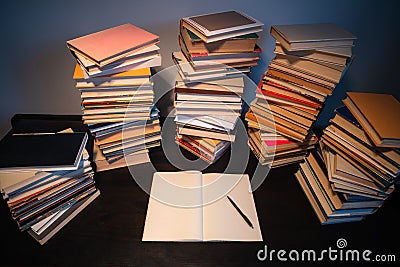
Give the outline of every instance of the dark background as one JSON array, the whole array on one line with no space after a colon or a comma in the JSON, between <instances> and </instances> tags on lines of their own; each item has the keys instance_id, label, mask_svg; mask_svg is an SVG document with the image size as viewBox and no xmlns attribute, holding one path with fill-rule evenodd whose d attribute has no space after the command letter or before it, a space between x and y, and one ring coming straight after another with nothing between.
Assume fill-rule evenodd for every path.
<instances>
[{"instance_id":1,"label":"dark background","mask_svg":"<svg viewBox=\"0 0 400 267\"><path fill-rule=\"evenodd\" d=\"M328 99L317 126L324 126L332 116L334 108L338 106L346 91L365 91L391 93L400 98L397 81L399 28L398 9L395 1L301 0L250 0L244 1L222 0L195 0L109 1L104 0L90 1L51 1L47 0L33 1L8 1L2 4L0 49L1 53L0 76L1 85L0 96L0 138L10 129L10 120L13 114L22 113L80 114L80 100L79 93L74 87L72 76L75 62L65 45L67 40L87 34L125 23L131 23L144 28L160 36L160 45L163 58L163 68L173 65L170 53L179 49L177 42L179 19L188 16L234 9L243 11L266 24L258 44L263 48L262 59L258 67L254 68L251 77L257 85L262 73L267 69L268 62L273 56L274 40L269 34L270 25L277 24L327 22L334 22L352 32L358 39L354 48L355 60L332 96Z\"/></svg>"}]
</instances>

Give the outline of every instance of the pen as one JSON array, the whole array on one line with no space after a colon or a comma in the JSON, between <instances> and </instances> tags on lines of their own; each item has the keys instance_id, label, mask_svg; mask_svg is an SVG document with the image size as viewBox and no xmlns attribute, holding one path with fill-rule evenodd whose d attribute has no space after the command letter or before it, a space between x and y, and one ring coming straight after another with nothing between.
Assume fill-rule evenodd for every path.
<instances>
[{"instance_id":1,"label":"pen","mask_svg":"<svg viewBox=\"0 0 400 267\"><path fill-rule=\"evenodd\" d=\"M249 219L241 210L232 199L228 196L227 197L230 202L235 208L250 227L254 229L254 228L250 220Z\"/></svg>"}]
</instances>

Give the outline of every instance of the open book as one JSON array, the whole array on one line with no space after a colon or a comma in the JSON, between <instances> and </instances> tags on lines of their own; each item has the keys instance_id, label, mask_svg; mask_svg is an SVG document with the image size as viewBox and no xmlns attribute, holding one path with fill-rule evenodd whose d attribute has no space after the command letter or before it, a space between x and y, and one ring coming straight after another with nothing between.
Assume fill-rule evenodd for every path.
<instances>
[{"instance_id":1,"label":"open book","mask_svg":"<svg viewBox=\"0 0 400 267\"><path fill-rule=\"evenodd\" d=\"M215 173L203 174L198 171L186 171L182 172L158 172L154 173L142 241L263 241L248 175ZM238 209L229 201L228 196L233 200ZM246 216L250 224L246 223Z\"/></svg>"}]
</instances>

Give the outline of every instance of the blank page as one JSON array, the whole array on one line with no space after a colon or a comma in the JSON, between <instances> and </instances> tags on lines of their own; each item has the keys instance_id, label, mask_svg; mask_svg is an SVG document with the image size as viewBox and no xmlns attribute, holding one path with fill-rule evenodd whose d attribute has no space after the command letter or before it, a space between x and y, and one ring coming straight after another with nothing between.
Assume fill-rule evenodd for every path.
<instances>
[{"instance_id":1,"label":"blank page","mask_svg":"<svg viewBox=\"0 0 400 267\"><path fill-rule=\"evenodd\" d=\"M202 217L201 172L195 171L188 171L186 172L157 172L154 174L143 235L142 241L202 241Z\"/></svg>"},{"instance_id":2,"label":"blank page","mask_svg":"<svg viewBox=\"0 0 400 267\"><path fill-rule=\"evenodd\" d=\"M204 241L218 241L222 240L227 241L262 241L262 237L255 205L251 189L248 175L234 174L203 174L203 199L204 203L212 202L203 207L203 228ZM254 229L249 226L226 197L229 195L246 216L249 218L253 225Z\"/></svg>"}]
</instances>

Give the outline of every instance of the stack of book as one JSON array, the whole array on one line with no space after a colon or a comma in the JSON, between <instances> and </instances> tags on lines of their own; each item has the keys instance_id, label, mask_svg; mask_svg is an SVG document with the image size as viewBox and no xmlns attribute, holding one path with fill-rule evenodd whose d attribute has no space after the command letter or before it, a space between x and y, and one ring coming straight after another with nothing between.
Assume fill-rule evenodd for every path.
<instances>
[{"instance_id":1,"label":"stack of book","mask_svg":"<svg viewBox=\"0 0 400 267\"><path fill-rule=\"evenodd\" d=\"M400 104L392 95L349 92L347 98L343 100L344 106L336 109L336 113L329 126L325 129L321 138L319 157L323 159L318 167L313 166L311 156L301 165L301 169L296 175L299 180L310 185L316 180L322 180L326 187L313 189L309 186L307 190L313 192L308 197L320 219L321 223L334 222L343 222L363 219L367 215L374 212L388 199L395 188L394 184L398 181L400 170L400 133L397 121L400 115ZM350 204L354 209L347 211L347 216L334 217L341 204L346 207ZM338 199L339 206L334 203L331 199ZM330 204L324 206L324 202Z\"/></svg>"},{"instance_id":2,"label":"stack of book","mask_svg":"<svg viewBox=\"0 0 400 267\"><path fill-rule=\"evenodd\" d=\"M258 37L257 32L262 31L263 24L248 15L235 11L223 12L182 18L180 24L179 44L182 51L172 53L173 59L177 67L178 73L175 86L176 97L175 102L175 119L177 126L176 142L181 146L207 162L212 163L219 159L235 139L235 128L242 109L241 95L243 94L244 83L243 74L249 72L251 67L258 64L260 48L256 44Z\"/></svg>"},{"instance_id":3,"label":"stack of book","mask_svg":"<svg viewBox=\"0 0 400 267\"><path fill-rule=\"evenodd\" d=\"M21 231L26 231L42 245L46 242L74 217L97 197L101 192L95 187L94 175L85 146L88 138L87 133L10 133L0 141L0 188L3 197L6 201L12 216Z\"/></svg>"},{"instance_id":4,"label":"stack of book","mask_svg":"<svg viewBox=\"0 0 400 267\"><path fill-rule=\"evenodd\" d=\"M118 26L80 37L67 41L67 45L77 62L73 76L77 89L81 91L83 122L88 125L91 132L95 137L94 159L97 171L99 171L148 162L147 148L159 145L160 137L160 130L158 118L158 110L153 106L154 94L150 67L161 66L161 58L157 44L159 40L158 36L130 24L124 24Z\"/></svg>"},{"instance_id":5,"label":"stack of book","mask_svg":"<svg viewBox=\"0 0 400 267\"><path fill-rule=\"evenodd\" d=\"M249 128L250 146L262 164L270 164L274 167L301 161L315 142L316 138L311 129L326 99L333 91L352 59L352 47L356 37L346 30L335 24L301 24L299 25L272 25L270 33L276 40L275 56L261 80L258 87L255 100L251 103L251 107L246 116ZM277 133L275 142L270 142L274 137L273 133Z\"/></svg>"}]
</instances>

